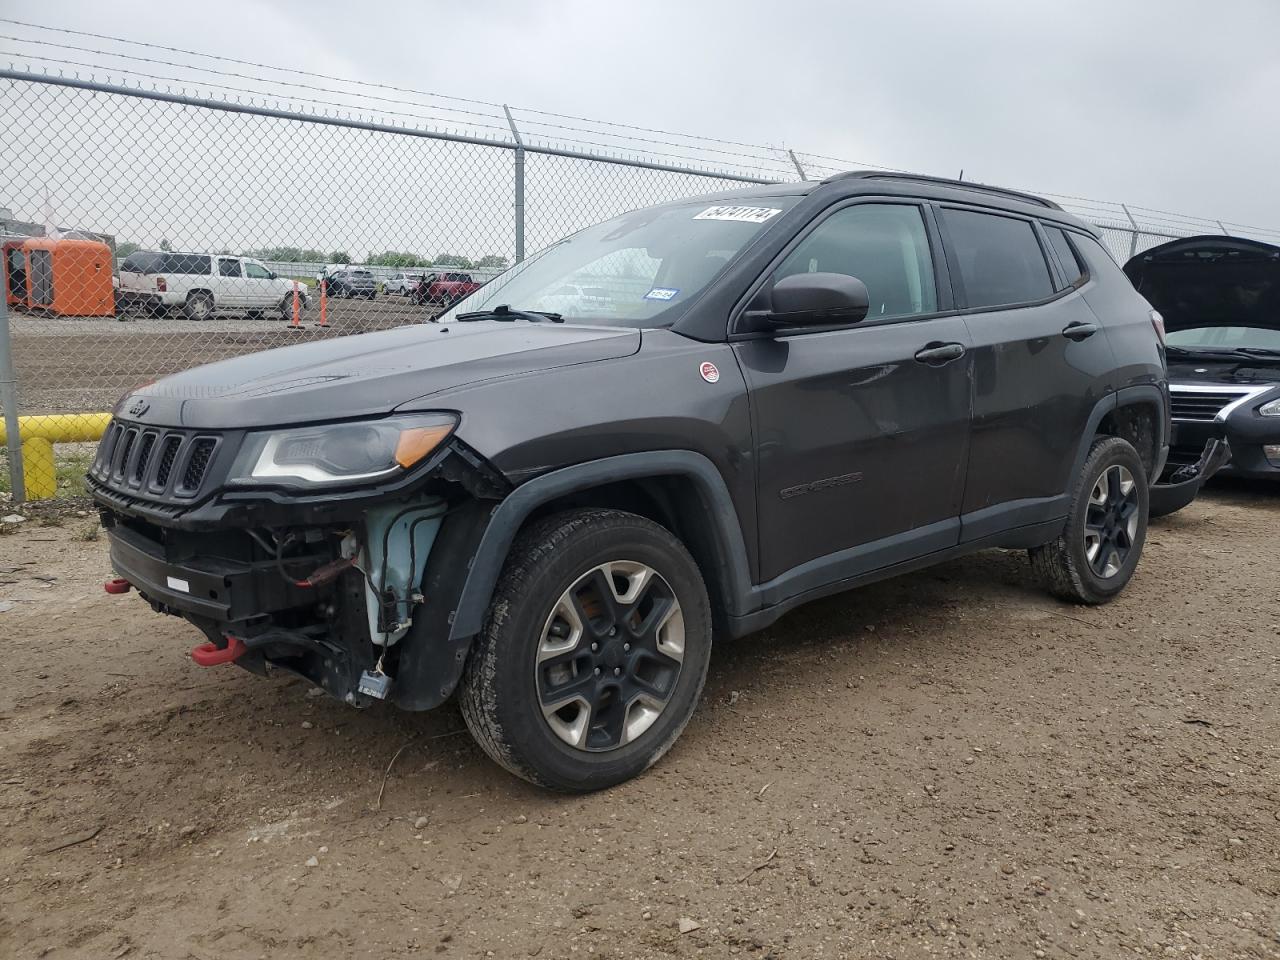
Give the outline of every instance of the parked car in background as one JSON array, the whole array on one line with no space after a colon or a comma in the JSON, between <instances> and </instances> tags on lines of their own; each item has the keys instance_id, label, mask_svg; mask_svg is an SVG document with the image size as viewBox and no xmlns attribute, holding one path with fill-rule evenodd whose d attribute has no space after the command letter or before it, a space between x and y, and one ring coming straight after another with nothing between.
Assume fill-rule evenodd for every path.
<instances>
[{"instance_id":1,"label":"parked car in background","mask_svg":"<svg viewBox=\"0 0 1280 960\"><path fill-rule=\"evenodd\" d=\"M1164 317L1172 410L1173 434L1170 462L1174 468L1199 461L1210 441L1225 439L1230 447L1230 459L1222 468L1222 474L1280 481L1280 246L1217 234L1174 240L1136 255L1123 268L1138 290Z\"/></svg>"},{"instance_id":2,"label":"parked car in background","mask_svg":"<svg viewBox=\"0 0 1280 960\"><path fill-rule=\"evenodd\" d=\"M611 301L607 290L599 287L583 286L577 284L565 284L552 293L543 297L548 309L569 318L581 316L593 317L608 316Z\"/></svg>"},{"instance_id":3,"label":"parked car in background","mask_svg":"<svg viewBox=\"0 0 1280 960\"><path fill-rule=\"evenodd\" d=\"M410 272L398 271L390 279L383 282L383 292L388 295L409 295L425 278L425 273L421 272L414 273Z\"/></svg>"},{"instance_id":4,"label":"parked car in background","mask_svg":"<svg viewBox=\"0 0 1280 960\"><path fill-rule=\"evenodd\" d=\"M375 299L377 291L377 283L371 271L360 269L346 269L333 273L327 277L327 294L331 297L343 297L347 298L362 297L369 299Z\"/></svg>"},{"instance_id":5,"label":"parked car in background","mask_svg":"<svg viewBox=\"0 0 1280 960\"><path fill-rule=\"evenodd\" d=\"M154 315L161 315L172 309L180 309L189 319L201 321L223 312L241 312L253 315L277 310L285 318L291 315L295 286L298 291L300 308L307 305L306 287L290 279L280 277L257 260L240 256L162 251L136 251L124 259L119 268L119 302L124 307L139 307Z\"/></svg>"},{"instance_id":6,"label":"parked car in background","mask_svg":"<svg viewBox=\"0 0 1280 960\"><path fill-rule=\"evenodd\" d=\"M427 274L413 291L412 298L415 303L448 307L479 289L483 285L475 281L470 273L460 272L445 272Z\"/></svg>"},{"instance_id":7,"label":"parked car in background","mask_svg":"<svg viewBox=\"0 0 1280 960\"><path fill-rule=\"evenodd\" d=\"M802 603L985 548L1025 549L1047 588L1072 603L1105 604L1132 578L1145 544L1150 484L1166 460L1169 426L1166 375L1156 316L1103 247L1097 232L1047 200L975 184L869 171L685 200L624 214L552 245L431 322L237 357L140 387L118 402L86 481L99 507L116 571L158 611L187 618L204 638L192 659L300 675L352 706L386 700L419 711L458 697L466 723L485 752L516 775L557 790L597 790L643 772L673 744L692 715L707 675L712 643L762 629ZM550 308L566 287L599 287L609 303L571 323Z\"/></svg>"}]
</instances>

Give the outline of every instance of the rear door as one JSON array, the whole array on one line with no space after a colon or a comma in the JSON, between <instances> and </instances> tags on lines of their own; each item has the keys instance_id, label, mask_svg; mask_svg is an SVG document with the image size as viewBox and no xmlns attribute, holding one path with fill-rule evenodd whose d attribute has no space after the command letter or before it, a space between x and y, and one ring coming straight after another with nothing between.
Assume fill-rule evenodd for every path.
<instances>
[{"instance_id":1,"label":"rear door","mask_svg":"<svg viewBox=\"0 0 1280 960\"><path fill-rule=\"evenodd\" d=\"M735 341L735 351L750 389L757 455L760 573L782 597L955 545L969 429L969 377L968 338L963 319L952 311L945 275L938 271L937 237L921 204L878 200L843 204L826 213L797 241L763 283L801 272L834 272L856 276L868 286L870 314L859 324L818 332L782 332Z\"/></svg>"},{"instance_id":2,"label":"rear door","mask_svg":"<svg viewBox=\"0 0 1280 960\"><path fill-rule=\"evenodd\" d=\"M214 282L216 306L220 307L243 307L249 303L241 261L234 257L217 257L217 278Z\"/></svg>"},{"instance_id":3,"label":"rear door","mask_svg":"<svg viewBox=\"0 0 1280 960\"><path fill-rule=\"evenodd\" d=\"M1090 279L1075 258L1059 266L1050 238L1037 220L1000 211L954 205L939 205L938 217L947 246L955 295L963 306L973 351L973 418L962 510L962 539L968 541L1019 526L1055 519L1064 515L1077 452L1095 406L1108 391L1115 362L1107 339L1081 292Z\"/></svg>"}]
</instances>

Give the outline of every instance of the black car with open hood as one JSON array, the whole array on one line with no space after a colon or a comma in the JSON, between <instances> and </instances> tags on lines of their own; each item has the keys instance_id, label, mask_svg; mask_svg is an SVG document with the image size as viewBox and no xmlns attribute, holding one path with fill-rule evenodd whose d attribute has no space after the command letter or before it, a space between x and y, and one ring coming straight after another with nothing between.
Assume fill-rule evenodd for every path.
<instances>
[{"instance_id":1,"label":"black car with open hood","mask_svg":"<svg viewBox=\"0 0 1280 960\"><path fill-rule=\"evenodd\" d=\"M1213 235L1174 240L1136 255L1123 268L1137 289L1164 317L1174 431L1169 463L1175 468L1198 461L1210 439L1223 438L1231 445L1231 459L1222 472L1248 477L1280 480L1280 247L1250 239Z\"/></svg>"}]
</instances>

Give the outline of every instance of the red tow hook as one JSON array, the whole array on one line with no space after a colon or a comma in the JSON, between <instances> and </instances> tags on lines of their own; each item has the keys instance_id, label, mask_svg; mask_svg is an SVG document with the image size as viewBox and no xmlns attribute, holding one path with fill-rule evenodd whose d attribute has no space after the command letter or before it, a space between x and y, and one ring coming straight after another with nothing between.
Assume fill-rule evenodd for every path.
<instances>
[{"instance_id":1,"label":"red tow hook","mask_svg":"<svg viewBox=\"0 0 1280 960\"><path fill-rule=\"evenodd\" d=\"M125 594L131 589L132 584L124 578L114 578L105 582L103 586L106 593L116 595Z\"/></svg>"},{"instance_id":2,"label":"red tow hook","mask_svg":"<svg viewBox=\"0 0 1280 960\"><path fill-rule=\"evenodd\" d=\"M194 662L200 666L207 667L233 662L247 651L247 647L241 639L228 636L226 648L219 648L211 641L194 647L191 651L191 656Z\"/></svg>"}]
</instances>

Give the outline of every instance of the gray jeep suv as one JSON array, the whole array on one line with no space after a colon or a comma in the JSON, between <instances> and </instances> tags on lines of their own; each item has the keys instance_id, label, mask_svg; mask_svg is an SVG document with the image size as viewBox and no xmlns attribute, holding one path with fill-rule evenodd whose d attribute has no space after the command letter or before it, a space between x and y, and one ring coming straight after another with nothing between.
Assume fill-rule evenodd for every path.
<instances>
[{"instance_id":1,"label":"gray jeep suv","mask_svg":"<svg viewBox=\"0 0 1280 960\"><path fill-rule=\"evenodd\" d=\"M109 534L116 593L135 588L157 611L186 618L205 635L192 657L201 664L232 662L256 672L294 671L355 707L383 698L411 711L433 708L458 692L469 729L494 760L527 780L564 791L597 789L640 773L668 750L691 717L707 672L711 643L760 629L803 602L983 548L1023 548L1054 593L1077 602L1104 603L1124 588L1139 561L1147 525L1149 486L1166 459L1170 412L1156 316L1087 227L1044 199L978 185L880 173L850 173L821 182L764 187L633 211L554 243L426 324L267 351L194 369L138 389L121 400L88 479Z\"/></svg>"}]
</instances>

